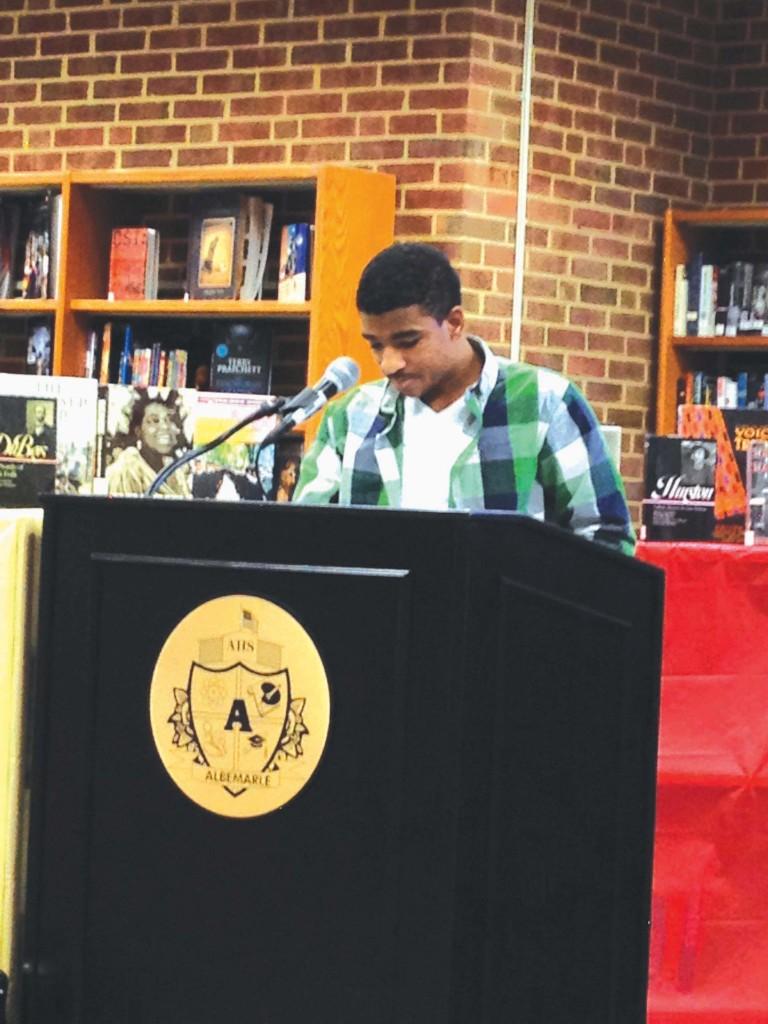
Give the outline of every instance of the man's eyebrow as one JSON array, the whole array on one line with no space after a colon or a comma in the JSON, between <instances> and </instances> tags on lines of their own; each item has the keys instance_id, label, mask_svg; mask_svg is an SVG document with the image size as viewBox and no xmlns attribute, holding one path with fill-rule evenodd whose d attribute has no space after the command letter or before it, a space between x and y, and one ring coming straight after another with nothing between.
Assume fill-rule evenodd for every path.
<instances>
[{"instance_id":1,"label":"man's eyebrow","mask_svg":"<svg viewBox=\"0 0 768 1024\"><path fill-rule=\"evenodd\" d=\"M418 337L424 332L419 328L413 328L397 332L392 335L391 338L392 342L407 340ZM368 341L378 341L380 340L378 336L374 334L362 332L362 337Z\"/></svg>"}]
</instances>

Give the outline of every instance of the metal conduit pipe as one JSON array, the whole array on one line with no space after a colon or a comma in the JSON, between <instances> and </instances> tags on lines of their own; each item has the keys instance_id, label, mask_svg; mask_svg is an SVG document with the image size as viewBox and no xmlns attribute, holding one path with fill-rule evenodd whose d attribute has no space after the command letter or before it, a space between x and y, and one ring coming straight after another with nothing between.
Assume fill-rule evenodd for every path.
<instances>
[{"instance_id":1,"label":"metal conduit pipe","mask_svg":"<svg viewBox=\"0 0 768 1024\"><path fill-rule=\"evenodd\" d=\"M521 95L517 206L511 322L510 359L520 361L522 314L526 243L529 141L531 111L531 90L533 63L533 39L535 15L535 0L526 0Z\"/></svg>"}]
</instances>

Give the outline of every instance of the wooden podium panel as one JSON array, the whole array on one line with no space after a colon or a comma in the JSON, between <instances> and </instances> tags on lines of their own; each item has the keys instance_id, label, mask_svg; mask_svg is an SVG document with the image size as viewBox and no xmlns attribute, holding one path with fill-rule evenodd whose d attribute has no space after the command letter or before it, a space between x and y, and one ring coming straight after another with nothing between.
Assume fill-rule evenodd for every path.
<instances>
[{"instance_id":1,"label":"wooden podium panel","mask_svg":"<svg viewBox=\"0 0 768 1024\"><path fill-rule=\"evenodd\" d=\"M644 564L530 520L506 515L61 497L46 503L41 616L43 647L38 691L24 981L20 980L21 1024L199 1024L241 1017L262 1024L426 1024L528 1022L640 1024L644 1019L662 593L661 574ZM314 640L330 687L330 732L320 762L305 788L279 810L258 817L228 818L200 807L179 790L158 756L148 720L152 673L168 636L188 613L217 597L243 594L263 598L286 610Z\"/></svg>"}]
</instances>

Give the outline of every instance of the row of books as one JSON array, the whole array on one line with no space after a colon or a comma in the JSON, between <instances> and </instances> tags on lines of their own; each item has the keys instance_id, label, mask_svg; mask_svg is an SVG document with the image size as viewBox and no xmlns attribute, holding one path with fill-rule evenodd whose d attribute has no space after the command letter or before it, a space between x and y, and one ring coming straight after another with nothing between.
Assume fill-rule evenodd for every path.
<instances>
[{"instance_id":1,"label":"row of books","mask_svg":"<svg viewBox=\"0 0 768 1024\"><path fill-rule=\"evenodd\" d=\"M100 330L90 330L85 363L85 377L98 379L101 384L111 383L130 384L141 387L153 386L179 388L187 387L188 367L188 349L166 346L156 341L136 344L132 323L117 325L108 320ZM212 322L210 345L211 349L210 370L206 377L206 386L214 390L264 394L269 392L271 381L271 336L267 327L250 322Z\"/></svg>"},{"instance_id":2,"label":"row of books","mask_svg":"<svg viewBox=\"0 0 768 1024\"><path fill-rule=\"evenodd\" d=\"M273 221L273 205L254 195L231 194L226 196L198 197L190 222L186 294L189 298L257 300L262 298ZM147 226L121 226L112 230L109 266L108 297L113 300L150 300L158 297L160 258L160 237L158 229ZM285 224L281 227L277 290L278 301L301 302L307 299L309 291L311 224L302 222Z\"/></svg>"},{"instance_id":3,"label":"row of books","mask_svg":"<svg viewBox=\"0 0 768 1024\"><path fill-rule=\"evenodd\" d=\"M95 379L0 374L0 506L28 506L38 504L40 493L87 493L142 496L165 464L194 448L205 445L258 409L269 396L198 391L186 388L143 388L126 385L99 385ZM176 497L291 500L301 457L301 439L289 436L260 453L257 472L253 463L261 441L278 423L275 415L255 420L218 446L175 472L158 493Z\"/></svg>"},{"instance_id":4,"label":"row of books","mask_svg":"<svg viewBox=\"0 0 768 1024\"><path fill-rule=\"evenodd\" d=\"M673 320L673 331L676 336L718 336L733 337L744 334L768 335L768 263L739 260L720 265L707 261L703 253L697 250L688 262L678 264L675 269Z\"/></svg>"},{"instance_id":5,"label":"row of books","mask_svg":"<svg viewBox=\"0 0 768 1024\"><path fill-rule=\"evenodd\" d=\"M9 198L0 196L0 299L44 299L56 297L58 255L60 250L62 194L48 191L41 195Z\"/></svg>"},{"instance_id":6,"label":"row of books","mask_svg":"<svg viewBox=\"0 0 768 1024\"><path fill-rule=\"evenodd\" d=\"M676 435L648 436L645 447L645 486L642 514L641 536L648 540L715 540L725 542L749 542L755 530L750 520L750 504L757 500L752 484L751 453L758 450L755 444L768 445L768 409L724 409L708 406L686 404L679 407Z\"/></svg>"},{"instance_id":7,"label":"row of books","mask_svg":"<svg viewBox=\"0 0 768 1024\"><path fill-rule=\"evenodd\" d=\"M768 372L761 370L755 371L741 370L733 374L712 374L705 371L689 371L678 382L678 404L710 405L723 408L768 409Z\"/></svg>"}]
</instances>

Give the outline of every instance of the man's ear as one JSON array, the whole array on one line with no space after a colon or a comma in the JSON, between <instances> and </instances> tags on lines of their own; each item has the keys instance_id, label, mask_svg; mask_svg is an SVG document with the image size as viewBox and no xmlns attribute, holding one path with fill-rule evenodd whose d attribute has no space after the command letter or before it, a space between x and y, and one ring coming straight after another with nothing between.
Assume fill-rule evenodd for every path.
<instances>
[{"instance_id":1,"label":"man's ear","mask_svg":"<svg viewBox=\"0 0 768 1024\"><path fill-rule=\"evenodd\" d=\"M452 339L458 338L463 334L465 325L465 320L463 307L456 305L450 310L445 318L446 323L448 324L449 334Z\"/></svg>"}]
</instances>

